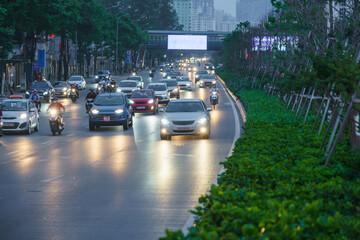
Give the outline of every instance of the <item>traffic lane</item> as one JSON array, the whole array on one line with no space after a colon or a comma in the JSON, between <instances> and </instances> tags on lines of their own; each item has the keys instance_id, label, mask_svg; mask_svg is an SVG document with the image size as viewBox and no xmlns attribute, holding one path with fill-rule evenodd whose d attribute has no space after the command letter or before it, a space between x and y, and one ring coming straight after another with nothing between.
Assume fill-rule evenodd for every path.
<instances>
[{"instance_id":1,"label":"traffic lane","mask_svg":"<svg viewBox=\"0 0 360 240\"><path fill-rule=\"evenodd\" d=\"M217 144L210 145L208 140L204 140L194 137L174 137L174 141L159 141L158 116L146 116L135 117L133 141L129 140L123 141L130 143L129 147L136 146L141 155L136 154L138 151L117 149L115 150L122 151L117 154L112 149L116 146L101 150L95 148L101 142L106 145L123 140L123 137L106 141L103 134L109 134L113 132L101 130L94 132L99 134L95 147L89 143L84 144L90 148L83 148L95 150L86 158L90 159L86 164L85 157L75 158L52 159L48 162L49 168L45 172L58 170L48 175L49 179L63 175L63 177L39 184L36 179L33 189L42 184L45 186L45 190L40 190L44 196L54 195L57 199L45 198L47 202L54 201L52 205L43 204L38 197L34 200L36 207L36 218L50 218L49 213L55 214L49 208L59 208L60 216L52 221L30 224L25 221L22 225L23 232L41 232L40 239L48 239L49 229L56 236L64 236L63 228L68 226L62 222L57 222L59 218L72 222L76 221L79 217L76 213L82 209L75 204L75 199L86 203L90 199L99 199L97 207L101 205L108 206L120 217L102 217L106 211L101 209L90 213L84 213L83 218L88 219L69 229L67 238L74 236L86 236L91 239L96 239L96 236L105 235L138 236L146 239L150 236L158 237L163 235L165 228L180 229L188 217L187 210L192 208L197 202L197 198L206 191L210 184L214 180L219 169L218 161L222 161L225 158L218 155L222 152L226 156L227 149ZM59 142L59 148L67 153L72 152L83 152L82 146L73 146L73 142L68 142L63 143ZM134 196L125 198L122 204L118 203L113 206L107 203L116 196ZM94 222L103 224L92 230L87 230L88 235L77 229L85 229ZM107 222L119 222L127 228L113 228ZM31 202L29 198L22 202L15 202L15 206L19 205L23 206L23 211L29 211L24 202ZM91 200L84 209L93 209L95 203ZM17 220L16 216L10 214L9 219ZM118 173L125 178L114 179ZM143 227L141 232L137 231L139 224ZM95 195L100 192L106 198ZM184 92L181 94L194 94L194 92ZM109 153L109 156L101 156L105 152ZM94 196L87 195L93 190ZM84 136L90 132L81 132ZM43 154L49 156L52 152ZM215 134L213 128L212 139ZM154 226L154 222L161 223ZM72 185L78 187L72 189ZM138 216L144 216L140 220ZM56 205L59 201L61 205ZM55 183L57 187L53 188Z\"/></svg>"}]
</instances>

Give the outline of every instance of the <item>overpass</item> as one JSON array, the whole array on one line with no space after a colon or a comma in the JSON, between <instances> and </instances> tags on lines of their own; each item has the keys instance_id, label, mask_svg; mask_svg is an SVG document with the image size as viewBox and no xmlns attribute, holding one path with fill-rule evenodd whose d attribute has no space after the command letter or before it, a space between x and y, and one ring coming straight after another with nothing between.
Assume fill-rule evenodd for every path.
<instances>
[{"instance_id":1,"label":"overpass","mask_svg":"<svg viewBox=\"0 0 360 240\"><path fill-rule=\"evenodd\" d=\"M223 45L222 41L225 36L231 32L226 32L204 31L177 31L155 30L149 30L148 33L149 37L149 41L146 46L147 49L168 49L169 35L174 36L181 36L185 37L186 36L191 36L188 38L192 39L198 37L202 38L206 43L205 49L201 47L197 49L171 49L174 50L219 50L223 49Z\"/></svg>"}]
</instances>

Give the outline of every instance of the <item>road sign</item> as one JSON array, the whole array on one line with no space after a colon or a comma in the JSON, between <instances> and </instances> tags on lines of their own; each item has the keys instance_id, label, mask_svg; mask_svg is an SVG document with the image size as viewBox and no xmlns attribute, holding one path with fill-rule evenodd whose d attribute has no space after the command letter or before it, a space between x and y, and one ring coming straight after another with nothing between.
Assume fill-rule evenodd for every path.
<instances>
[{"instance_id":1,"label":"road sign","mask_svg":"<svg viewBox=\"0 0 360 240\"><path fill-rule=\"evenodd\" d=\"M35 71L39 71L40 69L40 63L34 63L33 66Z\"/></svg>"},{"instance_id":2,"label":"road sign","mask_svg":"<svg viewBox=\"0 0 360 240\"><path fill-rule=\"evenodd\" d=\"M126 59L126 63L131 63L131 51L127 51Z\"/></svg>"}]
</instances>

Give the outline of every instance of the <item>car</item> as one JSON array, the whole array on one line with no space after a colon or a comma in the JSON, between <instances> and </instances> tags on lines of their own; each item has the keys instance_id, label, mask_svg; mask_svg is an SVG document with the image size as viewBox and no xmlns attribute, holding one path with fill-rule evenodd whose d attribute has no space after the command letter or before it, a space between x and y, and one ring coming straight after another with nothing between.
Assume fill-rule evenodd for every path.
<instances>
[{"instance_id":1,"label":"car","mask_svg":"<svg viewBox=\"0 0 360 240\"><path fill-rule=\"evenodd\" d=\"M162 79L157 82L162 83L166 83L167 87L169 92L170 98L174 97L178 99L180 98L180 88L179 88L177 80L171 79Z\"/></svg>"},{"instance_id":2,"label":"car","mask_svg":"<svg viewBox=\"0 0 360 240\"><path fill-rule=\"evenodd\" d=\"M180 71L172 71L174 72L170 72L167 76L167 79L177 79L175 78L179 77L183 75Z\"/></svg>"},{"instance_id":3,"label":"car","mask_svg":"<svg viewBox=\"0 0 360 240\"><path fill-rule=\"evenodd\" d=\"M140 90L134 90L131 95L130 102L134 113L144 113L151 112L155 115L158 111L158 98L156 98L153 90L151 89L142 89Z\"/></svg>"},{"instance_id":4,"label":"car","mask_svg":"<svg viewBox=\"0 0 360 240\"><path fill-rule=\"evenodd\" d=\"M130 97L132 92L140 88L138 85L138 81L132 80L121 80L118 85L117 92L121 92L126 94L129 98Z\"/></svg>"},{"instance_id":5,"label":"car","mask_svg":"<svg viewBox=\"0 0 360 240\"><path fill-rule=\"evenodd\" d=\"M77 85L78 89L81 90L82 90L86 88L86 82L83 76L79 75L75 75L71 76L68 80L68 82L70 85L73 84Z\"/></svg>"},{"instance_id":6,"label":"car","mask_svg":"<svg viewBox=\"0 0 360 240\"><path fill-rule=\"evenodd\" d=\"M20 99L16 98L16 99L4 99L0 105L2 110L3 116L2 123L3 121L3 132L23 132L27 134L31 134L32 130L38 131L40 127L39 116L38 110L35 105L31 100L27 99Z\"/></svg>"},{"instance_id":7,"label":"car","mask_svg":"<svg viewBox=\"0 0 360 240\"><path fill-rule=\"evenodd\" d=\"M101 126L121 126L122 124L124 130L128 130L133 124L133 120L132 118L133 114L130 102L126 95L122 93L103 93L96 96L91 109L89 112L89 130L92 131L97 127L98 128Z\"/></svg>"},{"instance_id":8,"label":"car","mask_svg":"<svg viewBox=\"0 0 360 240\"><path fill-rule=\"evenodd\" d=\"M96 74L95 75L95 83L99 83L101 79L106 79L111 78L111 75L109 70L98 70Z\"/></svg>"},{"instance_id":9,"label":"car","mask_svg":"<svg viewBox=\"0 0 360 240\"><path fill-rule=\"evenodd\" d=\"M147 89L151 89L154 91L155 97L156 98L158 99L158 103L161 104L167 104L170 100L170 99L167 86L165 83L150 83L149 85L148 83Z\"/></svg>"},{"instance_id":10,"label":"car","mask_svg":"<svg viewBox=\"0 0 360 240\"><path fill-rule=\"evenodd\" d=\"M210 107L206 107L205 103L200 99L178 99L170 101L166 108L160 110L164 113L160 120L160 138L163 140L170 140L171 136L178 135L199 135L205 138L209 138L211 133L211 120L210 111L213 109Z\"/></svg>"},{"instance_id":11,"label":"car","mask_svg":"<svg viewBox=\"0 0 360 240\"><path fill-rule=\"evenodd\" d=\"M216 84L216 76L214 75L201 75L201 79L199 81L199 86L202 87L210 87L215 84Z\"/></svg>"},{"instance_id":12,"label":"car","mask_svg":"<svg viewBox=\"0 0 360 240\"><path fill-rule=\"evenodd\" d=\"M195 83L196 83L201 79L201 75L208 75L208 71L206 70L202 70L198 71L195 75Z\"/></svg>"},{"instance_id":13,"label":"car","mask_svg":"<svg viewBox=\"0 0 360 240\"><path fill-rule=\"evenodd\" d=\"M69 96L70 95L70 91L71 89L70 84L66 81L58 81L53 84L53 85L55 92L55 96L60 97L65 97L65 98Z\"/></svg>"},{"instance_id":14,"label":"car","mask_svg":"<svg viewBox=\"0 0 360 240\"><path fill-rule=\"evenodd\" d=\"M206 63L205 65L205 69L208 70L215 70L215 66L214 65L210 63Z\"/></svg>"},{"instance_id":15,"label":"car","mask_svg":"<svg viewBox=\"0 0 360 240\"><path fill-rule=\"evenodd\" d=\"M189 64L189 66L187 68L188 71L191 72L197 72L198 68L197 68L196 64Z\"/></svg>"},{"instance_id":16,"label":"car","mask_svg":"<svg viewBox=\"0 0 360 240\"><path fill-rule=\"evenodd\" d=\"M28 91L26 91L25 96L25 98L29 98L33 91L36 89L38 94L39 94L41 102L42 101L51 102L51 101L55 95L55 91L53 87L50 82L49 82L45 80L41 81L34 81L31 85Z\"/></svg>"},{"instance_id":17,"label":"car","mask_svg":"<svg viewBox=\"0 0 360 240\"><path fill-rule=\"evenodd\" d=\"M134 80L138 82L138 87L140 87L142 89L144 86L144 82L142 77L140 76L130 76L126 79L129 80Z\"/></svg>"},{"instance_id":18,"label":"car","mask_svg":"<svg viewBox=\"0 0 360 240\"><path fill-rule=\"evenodd\" d=\"M185 90L192 91L191 83L192 83L190 79L188 78L190 77L179 77L175 80L177 80L179 88L181 89L179 90Z\"/></svg>"}]
</instances>

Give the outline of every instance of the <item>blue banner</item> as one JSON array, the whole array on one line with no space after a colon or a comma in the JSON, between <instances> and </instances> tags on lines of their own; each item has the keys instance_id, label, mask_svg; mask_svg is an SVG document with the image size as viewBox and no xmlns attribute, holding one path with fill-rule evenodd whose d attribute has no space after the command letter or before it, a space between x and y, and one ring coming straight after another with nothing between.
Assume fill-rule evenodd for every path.
<instances>
[{"instance_id":1,"label":"blue banner","mask_svg":"<svg viewBox=\"0 0 360 240\"><path fill-rule=\"evenodd\" d=\"M38 63L39 63L41 68L45 68L45 50L38 50Z\"/></svg>"},{"instance_id":2,"label":"blue banner","mask_svg":"<svg viewBox=\"0 0 360 240\"><path fill-rule=\"evenodd\" d=\"M127 51L126 59L126 63L131 63L131 51Z\"/></svg>"}]
</instances>

